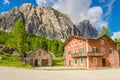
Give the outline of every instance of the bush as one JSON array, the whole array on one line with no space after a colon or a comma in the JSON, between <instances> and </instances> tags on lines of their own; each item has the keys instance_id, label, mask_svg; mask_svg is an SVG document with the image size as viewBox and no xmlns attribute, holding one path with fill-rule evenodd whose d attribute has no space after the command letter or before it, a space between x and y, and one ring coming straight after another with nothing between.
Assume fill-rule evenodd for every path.
<instances>
[{"instance_id":1,"label":"bush","mask_svg":"<svg viewBox=\"0 0 120 80\"><path fill-rule=\"evenodd\" d=\"M64 66L65 64L64 65L64 61L63 57L53 57L52 60L52 66Z\"/></svg>"}]
</instances>

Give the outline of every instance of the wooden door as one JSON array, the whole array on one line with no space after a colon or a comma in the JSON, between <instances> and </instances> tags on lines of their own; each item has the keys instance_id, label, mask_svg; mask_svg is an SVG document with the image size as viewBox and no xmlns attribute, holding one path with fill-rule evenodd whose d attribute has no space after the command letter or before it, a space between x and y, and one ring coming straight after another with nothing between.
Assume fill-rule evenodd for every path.
<instances>
[{"instance_id":1,"label":"wooden door","mask_svg":"<svg viewBox=\"0 0 120 80\"><path fill-rule=\"evenodd\" d=\"M38 66L38 59L35 59L35 66Z\"/></svg>"},{"instance_id":2,"label":"wooden door","mask_svg":"<svg viewBox=\"0 0 120 80\"><path fill-rule=\"evenodd\" d=\"M48 66L48 59L42 59L42 66Z\"/></svg>"},{"instance_id":3,"label":"wooden door","mask_svg":"<svg viewBox=\"0 0 120 80\"><path fill-rule=\"evenodd\" d=\"M30 65L33 65L33 59L30 59Z\"/></svg>"},{"instance_id":4,"label":"wooden door","mask_svg":"<svg viewBox=\"0 0 120 80\"><path fill-rule=\"evenodd\" d=\"M106 62L105 58L102 58L102 66L105 67L106 66Z\"/></svg>"}]
</instances>

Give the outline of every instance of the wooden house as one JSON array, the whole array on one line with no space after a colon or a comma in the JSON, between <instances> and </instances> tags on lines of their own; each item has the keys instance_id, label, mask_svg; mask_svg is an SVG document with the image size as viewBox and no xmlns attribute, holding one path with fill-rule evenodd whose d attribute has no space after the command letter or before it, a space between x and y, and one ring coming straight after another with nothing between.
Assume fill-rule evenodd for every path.
<instances>
[{"instance_id":1,"label":"wooden house","mask_svg":"<svg viewBox=\"0 0 120 80\"><path fill-rule=\"evenodd\" d=\"M33 66L51 66L52 64L52 58L51 54L50 54L45 50L41 48L39 48L35 50L29 53L29 54L26 58L26 63L27 63Z\"/></svg>"}]
</instances>

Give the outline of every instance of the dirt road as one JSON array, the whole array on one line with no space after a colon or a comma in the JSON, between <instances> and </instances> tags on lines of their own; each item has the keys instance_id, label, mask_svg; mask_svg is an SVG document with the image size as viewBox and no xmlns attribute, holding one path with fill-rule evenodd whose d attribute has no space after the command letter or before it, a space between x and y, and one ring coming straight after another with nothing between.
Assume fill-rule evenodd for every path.
<instances>
[{"instance_id":1,"label":"dirt road","mask_svg":"<svg viewBox=\"0 0 120 80\"><path fill-rule=\"evenodd\" d=\"M120 69L115 69L99 70L73 70L57 71L51 71L37 70L21 69L21 68L5 67L0 67L0 80L120 80Z\"/></svg>"}]
</instances>

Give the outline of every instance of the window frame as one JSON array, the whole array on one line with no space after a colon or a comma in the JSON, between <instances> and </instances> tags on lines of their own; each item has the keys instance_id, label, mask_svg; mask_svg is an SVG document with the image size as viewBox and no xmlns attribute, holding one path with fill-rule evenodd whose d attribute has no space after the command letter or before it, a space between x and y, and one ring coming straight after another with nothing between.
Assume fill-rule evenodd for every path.
<instances>
[{"instance_id":1,"label":"window frame","mask_svg":"<svg viewBox=\"0 0 120 80\"><path fill-rule=\"evenodd\" d=\"M76 50L75 48L74 53L78 53L77 48Z\"/></svg>"},{"instance_id":2,"label":"window frame","mask_svg":"<svg viewBox=\"0 0 120 80\"><path fill-rule=\"evenodd\" d=\"M97 53L98 51L97 47L92 47L92 51L93 53ZM93 50L94 48L95 50L96 51Z\"/></svg>"},{"instance_id":3,"label":"window frame","mask_svg":"<svg viewBox=\"0 0 120 80\"><path fill-rule=\"evenodd\" d=\"M102 47L101 50L101 54L102 52L104 55L105 51L105 48ZM103 51L104 51L104 52L103 52Z\"/></svg>"},{"instance_id":4,"label":"window frame","mask_svg":"<svg viewBox=\"0 0 120 80\"><path fill-rule=\"evenodd\" d=\"M81 45L83 41L81 40L79 40L79 44Z\"/></svg>"},{"instance_id":5,"label":"window frame","mask_svg":"<svg viewBox=\"0 0 120 80\"><path fill-rule=\"evenodd\" d=\"M113 54L114 52L113 48L109 48L109 54ZM110 51L110 50L112 50ZM112 51L112 52L111 52Z\"/></svg>"},{"instance_id":6,"label":"window frame","mask_svg":"<svg viewBox=\"0 0 120 80\"><path fill-rule=\"evenodd\" d=\"M68 44L68 48L70 48L70 46L72 45Z\"/></svg>"},{"instance_id":7,"label":"window frame","mask_svg":"<svg viewBox=\"0 0 120 80\"><path fill-rule=\"evenodd\" d=\"M84 48L80 48L79 51L79 53L84 53Z\"/></svg>"},{"instance_id":8,"label":"window frame","mask_svg":"<svg viewBox=\"0 0 120 80\"><path fill-rule=\"evenodd\" d=\"M68 55L71 55L71 51L68 51Z\"/></svg>"},{"instance_id":9,"label":"window frame","mask_svg":"<svg viewBox=\"0 0 120 80\"><path fill-rule=\"evenodd\" d=\"M105 41L102 39L101 41L100 39L100 44L103 45L104 45Z\"/></svg>"},{"instance_id":10,"label":"window frame","mask_svg":"<svg viewBox=\"0 0 120 80\"><path fill-rule=\"evenodd\" d=\"M74 60L74 64L78 64L78 60L75 58Z\"/></svg>"},{"instance_id":11,"label":"window frame","mask_svg":"<svg viewBox=\"0 0 120 80\"><path fill-rule=\"evenodd\" d=\"M85 59L81 58L80 59L80 65L84 65L84 61L84 60ZM82 64L81 62L81 59L83 60Z\"/></svg>"}]
</instances>

